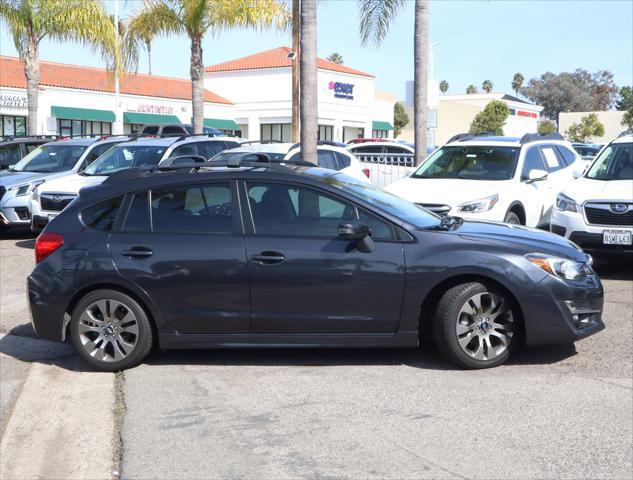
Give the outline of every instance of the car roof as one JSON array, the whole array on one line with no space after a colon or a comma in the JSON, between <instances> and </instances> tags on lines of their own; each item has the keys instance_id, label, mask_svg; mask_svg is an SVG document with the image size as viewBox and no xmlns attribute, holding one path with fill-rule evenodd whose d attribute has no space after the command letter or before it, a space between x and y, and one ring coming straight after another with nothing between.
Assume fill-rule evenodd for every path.
<instances>
[{"instance_id":1,"label":"car roof","mask_svg":"<svg viewBox=\"0 0 633 480\"><path fill-rule=\"evenodd\" d=\"M293 144L289 143L249 143L226 150L227 152L236 153L242 152L255 153L281 153L285 154L289 151Z\"/></svg>"},{"instance_id":2,"label":"car roof","mask_svg":"<svg viewBox=\"0 0 633 480\"><path fill-rule=\"evenodd\" d=\"M47 145L59 145L80 146L88 146L102 139L99 137L88 137L86 138L65 138L48 142Z\"/></svg>"},{"instance_id":3,"label":"car roof","mask_svg":"<svg viewBox=\"0 0 633 480\"><path fill-rule=\"evenodd\" d=\"M623 132L623 134L621 134L615 139L610 143L612 143L616 144L623 143L632 143L633 141L633 132L629 133L630 132Z\"/></svg>"},{"instance_id":4,"label":"car roof","mask_svg":"<svg viewBox=\"0 0 633 480\"><path fill-rule=\"evenodd\" d=\"M51 142L52 138L46 138L26 137L20 136L22 137L0 137L0 145L14 144L25 143L38 144L42 144Z\"/></svg>"}]
</instances>

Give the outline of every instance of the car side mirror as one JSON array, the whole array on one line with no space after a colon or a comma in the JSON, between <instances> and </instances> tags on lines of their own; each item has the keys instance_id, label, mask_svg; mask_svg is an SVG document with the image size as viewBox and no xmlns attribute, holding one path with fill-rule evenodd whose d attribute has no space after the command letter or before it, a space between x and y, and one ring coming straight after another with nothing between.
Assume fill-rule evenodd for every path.
<instances>
[{"instance_id":1,"label":"car side mirror","mask_svg":"<svg viewBox=\"0 0 633 480\"><path fill-rule=\"evenodd\" d=\"M548 174L545 170L537 169L533 169L529 171L528 178L528 183L529 183L546 180L548 178Z\"/></svg>"},{"instance_id":2,"label":"car side mirror","mask_svg":"<svg viewBox=\"0 0 633 480\"><path fill-rule=\"evenodd\" d=\"M356 240L356 248L363 253L369 253L374 250L375 245L370 235L370 229L366 224L358 220L349 220L339 224L338 233L339 238L347 240Z\"/></svg>"},{"instance_id":3,"label":"car side mirror","mask_svg":"<svg viewBox=\"0 0 633 480\"><path fill-rule=\"evenodd\" d=\"M579 170L577 169L573 171L573 177L574 179L578 179L578 178L582 177L582 176L584 172L584 168L583 170Z\"/></svg>"}]
</instances>

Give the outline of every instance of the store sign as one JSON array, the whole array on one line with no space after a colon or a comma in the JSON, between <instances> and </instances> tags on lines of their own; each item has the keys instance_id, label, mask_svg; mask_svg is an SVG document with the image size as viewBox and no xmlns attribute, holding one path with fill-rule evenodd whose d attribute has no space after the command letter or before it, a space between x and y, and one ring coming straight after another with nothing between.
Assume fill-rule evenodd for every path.
<instances>
[{"instance_id":1,"label":"store sign","mask_svg":"<svg viewBox=\"0 0 633 480\"><path fill-rule=\"evenodd\" d=\"M537 114L536 113L519 110L517 110L516 115L519 116L533 118L537 118Z\"/></svg>"},{"instance_id":2,"label":"store sign","mask_svg":"<svg viewBox=\"0 0 633 480\"><path fill-rule=\"evenodd\" d=\"M340 98L344 99L353 100L353 94L354 84L329 81L329 90L333 90L335 98Z\"/></svg>"},{"instance_id":3,"label":"store sign","mask_svg":"<svg viewBox=\"0 0 633 480\"><path fill-rule=\"evenodd\" d=\"M152 105L146 104L139 104L136 110L140 113L163 114L173 114L173 107L169 106Z\"/></svg>"},{"instance_id":4,"label":"store sign","mask_svg":"<svg viewBox=\"0 0 633 480\"><path fill-rule=\"evenodd\" d=\"M0 94L0 106L10 107L15 108L27 108L27 96L17 95Z\"/></svg>"}]
</instances>

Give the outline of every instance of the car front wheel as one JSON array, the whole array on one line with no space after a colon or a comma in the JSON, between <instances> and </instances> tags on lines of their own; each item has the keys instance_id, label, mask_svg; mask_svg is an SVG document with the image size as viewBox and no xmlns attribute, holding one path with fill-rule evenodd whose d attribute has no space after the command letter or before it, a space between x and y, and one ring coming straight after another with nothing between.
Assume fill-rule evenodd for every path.
<instances>
[{"instance_id":1,"label":"car front wheel","mask_svg":"<svg viewBox=\"0 0 633 480\"><path fill-rule=\"evenodd\" d=\"M72 341L79 355L93 368L105 371L118 371L136 366L145 358L152 346L152 330L147 316L141 306L131 297L115 290L97 290L84 296L76 306L73 312L70 324L70 333Z\"/></svg>"},{"instance_id":2,"label":"car front wheel","mask_svg":"<svg viewBox=\"0 0 633 480\"><path fill-rule=\"evenodd\" d=\"M436 342L440 350L449 360L465 368L490 368L504 363L509 357L512 348L517 345L518 325L517 309L508 294L478 282L473 282L456 286L448 290L441 298L436 311L434 329Z\"/></svg>"}]
</instances>

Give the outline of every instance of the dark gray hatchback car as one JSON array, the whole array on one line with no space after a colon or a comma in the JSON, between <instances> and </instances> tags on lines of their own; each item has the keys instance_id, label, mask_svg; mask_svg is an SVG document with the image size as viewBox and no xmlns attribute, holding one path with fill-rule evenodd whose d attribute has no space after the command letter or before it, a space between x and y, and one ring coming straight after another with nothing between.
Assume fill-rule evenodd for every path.
<instances>
[{"instance_id":1,"label":"dark gray hatchback car","mask_svg":"<svg viewBox=\"0 0 633 480\"><path fill-rule=\"evenodd\" d=\"M81 356L96 369L117 370L138 365L154 345L161 348L296 347L418 347L421 334L431 332L441 350L450 360L467 369L498 366L521 344L533 345L572 342L602 330L603 288L591 265L590 257L569 241L549 233L518 226L485 222L467 222L455 217L440 217L397 197L333 171L302 165L279 165L245 161L211 167L172 170L142 169L111 177L100 186L88 189L48 225L36 242L37 265L27 281L32 321L38 335L55 341L70 338Z\"/></svg>"}]
</instances>

